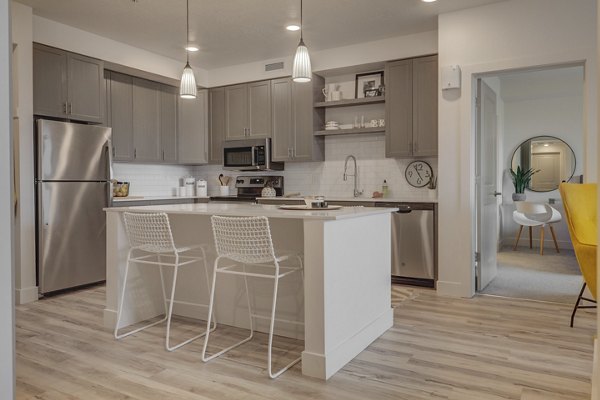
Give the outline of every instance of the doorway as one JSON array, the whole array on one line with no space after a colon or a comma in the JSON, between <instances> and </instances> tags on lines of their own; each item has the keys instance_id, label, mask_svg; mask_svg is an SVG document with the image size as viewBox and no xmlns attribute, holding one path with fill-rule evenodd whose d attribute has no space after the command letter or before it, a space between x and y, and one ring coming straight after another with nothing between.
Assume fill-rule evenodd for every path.
<instances>
[{"instance_id":1,"label":"doorway","mask_svg":"<svg viewBox=\"0 0 600 400\"><path fill-rule=\"evenodd\" d=\"M476 193L477 197L476 248L476 288L479 293L499 296L573 304L583 281L573 252L564 218L554 223L552 232L547 227L535 226L522 228L513 215L517 207L512 197L515 190L510 171L518 168L535 171L525 190L526 201L550 206L564 216L557 185L563 181L579 182L584 163L584 85L583 66L570 65L534 70L507 71L479 76L477 80L476 113Z\"/></svg>"}]
</instances>

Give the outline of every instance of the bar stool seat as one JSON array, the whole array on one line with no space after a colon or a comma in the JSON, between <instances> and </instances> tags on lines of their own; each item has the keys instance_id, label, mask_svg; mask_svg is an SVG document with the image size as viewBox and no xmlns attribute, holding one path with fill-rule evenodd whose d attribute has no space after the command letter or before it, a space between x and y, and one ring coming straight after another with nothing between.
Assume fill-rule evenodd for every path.
<instances>
[{"instance_id":1,"label":"bar stool seat","mask_svg":"<svg viewBox=\"0 0 600 400\"><path fill-rule=\"evenodd\" d=\"M217 254L214 264L214 269L207 325L207 331L210 326L213 311L217 274L229 274L243 276L244 280L249 317L250 335L246 338L210 356L206 354L210 333L206 333L202 355L202 361L207 362L251 340L254 333L254 318L269 318L270 322L268 346L268 373L271 378L276 378L301 360L300 356L276 372L272 371L272 352L279 279L300 272L303 279L303 263L300 254L289 252L276 255L273 244L268 220L265 216L255 217L229 217L213 216L211 219ZM248 284L248 277L270 279L274 281L272 304L270 318L252 313ZM221 260L233 261L233 265L218 266ZM284 266L279 263L290 260L294 260L296 264L289 266ZM304 324L296 321L286 321L287 323Z\"/></svg>"},{"instance_id":2,"label":"bar stool seat","mask_svg":"<svg viewBox=\"0 0 600 400\"><path fill-rule=\"evenodd\" d=\"M209 289L209 278L206 260L207 245L203 244L180 246L175 245L167 213L124 213L125 226L130 245L119 303L114 335L115 339L121 339L163 322L167 321L165 343L165 348L169 351L173 351L205 335L206 331L175 345L170 345L171 322L175 295L178 271L180 267L200 262L205 272L207 294ZM123 333L119 333L119 327L123 312L123 304L127 286L127 280L131 263L149 266L157 266L159 269L165 314L164 318L136 329ZM163 271L163 267L173 267L173 278L169 299L166 295ZM189 305L207 307L204 303L185 303ZM213 331L216 327L216 320L212 326Z\"/></svg>"}]
</instances>

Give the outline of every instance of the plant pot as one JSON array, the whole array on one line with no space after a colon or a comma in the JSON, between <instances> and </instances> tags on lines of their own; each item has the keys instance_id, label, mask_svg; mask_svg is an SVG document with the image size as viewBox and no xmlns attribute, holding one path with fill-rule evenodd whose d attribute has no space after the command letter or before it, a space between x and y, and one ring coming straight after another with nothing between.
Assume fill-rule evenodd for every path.
<instances>
[{"instance_id":1,"label":"plant pot","mask_svg":"<svg viewBox=\"0 0 600 400\"><path fill-rule=\"evenodd\" d=\"M526 194L524 193L513 193L512 196L513 201L525 201L526 199Z\"/></svg>"}]
</instances>

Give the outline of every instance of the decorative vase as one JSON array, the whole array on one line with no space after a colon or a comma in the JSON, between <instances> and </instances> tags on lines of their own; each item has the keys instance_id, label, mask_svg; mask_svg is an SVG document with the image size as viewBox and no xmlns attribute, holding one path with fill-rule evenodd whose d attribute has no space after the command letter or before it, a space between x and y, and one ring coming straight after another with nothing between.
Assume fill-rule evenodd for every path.
<instances>
[{"instance_id":1,"label":"decorative vase","mask_svg":"<svg viewBox=\"0 0 600 400\"><path fill-rule=\"evenodd\" d=\"M513 193L512 196L513 201L525 201L526 199L526 194L524 193Z\"/></svg>"}]
</instances>

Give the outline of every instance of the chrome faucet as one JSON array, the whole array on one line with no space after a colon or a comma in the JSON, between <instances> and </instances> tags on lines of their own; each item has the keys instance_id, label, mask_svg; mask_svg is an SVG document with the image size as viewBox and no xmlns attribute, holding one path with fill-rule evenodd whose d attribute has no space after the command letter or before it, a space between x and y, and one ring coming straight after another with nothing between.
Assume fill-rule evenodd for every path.
<instances>
[{"instance_id":1,"label":"chrome faucet","mask_svg":"<svg viewBox=\"0 0 600 400\"><path fill-rule=\"evenodd\" d=\"M361 189L360 192L357 188L357 162L355 156L351 155L348 155L345 160L343 179L345 181L347 181L348 176L353 176L354 178L354 191L353 193L354 197L358 197L364 193ZM351 160L349 159L353 160L354 166L354 171L353 175L347 175L348 160Z\"/></svg>"}]
</instances>

